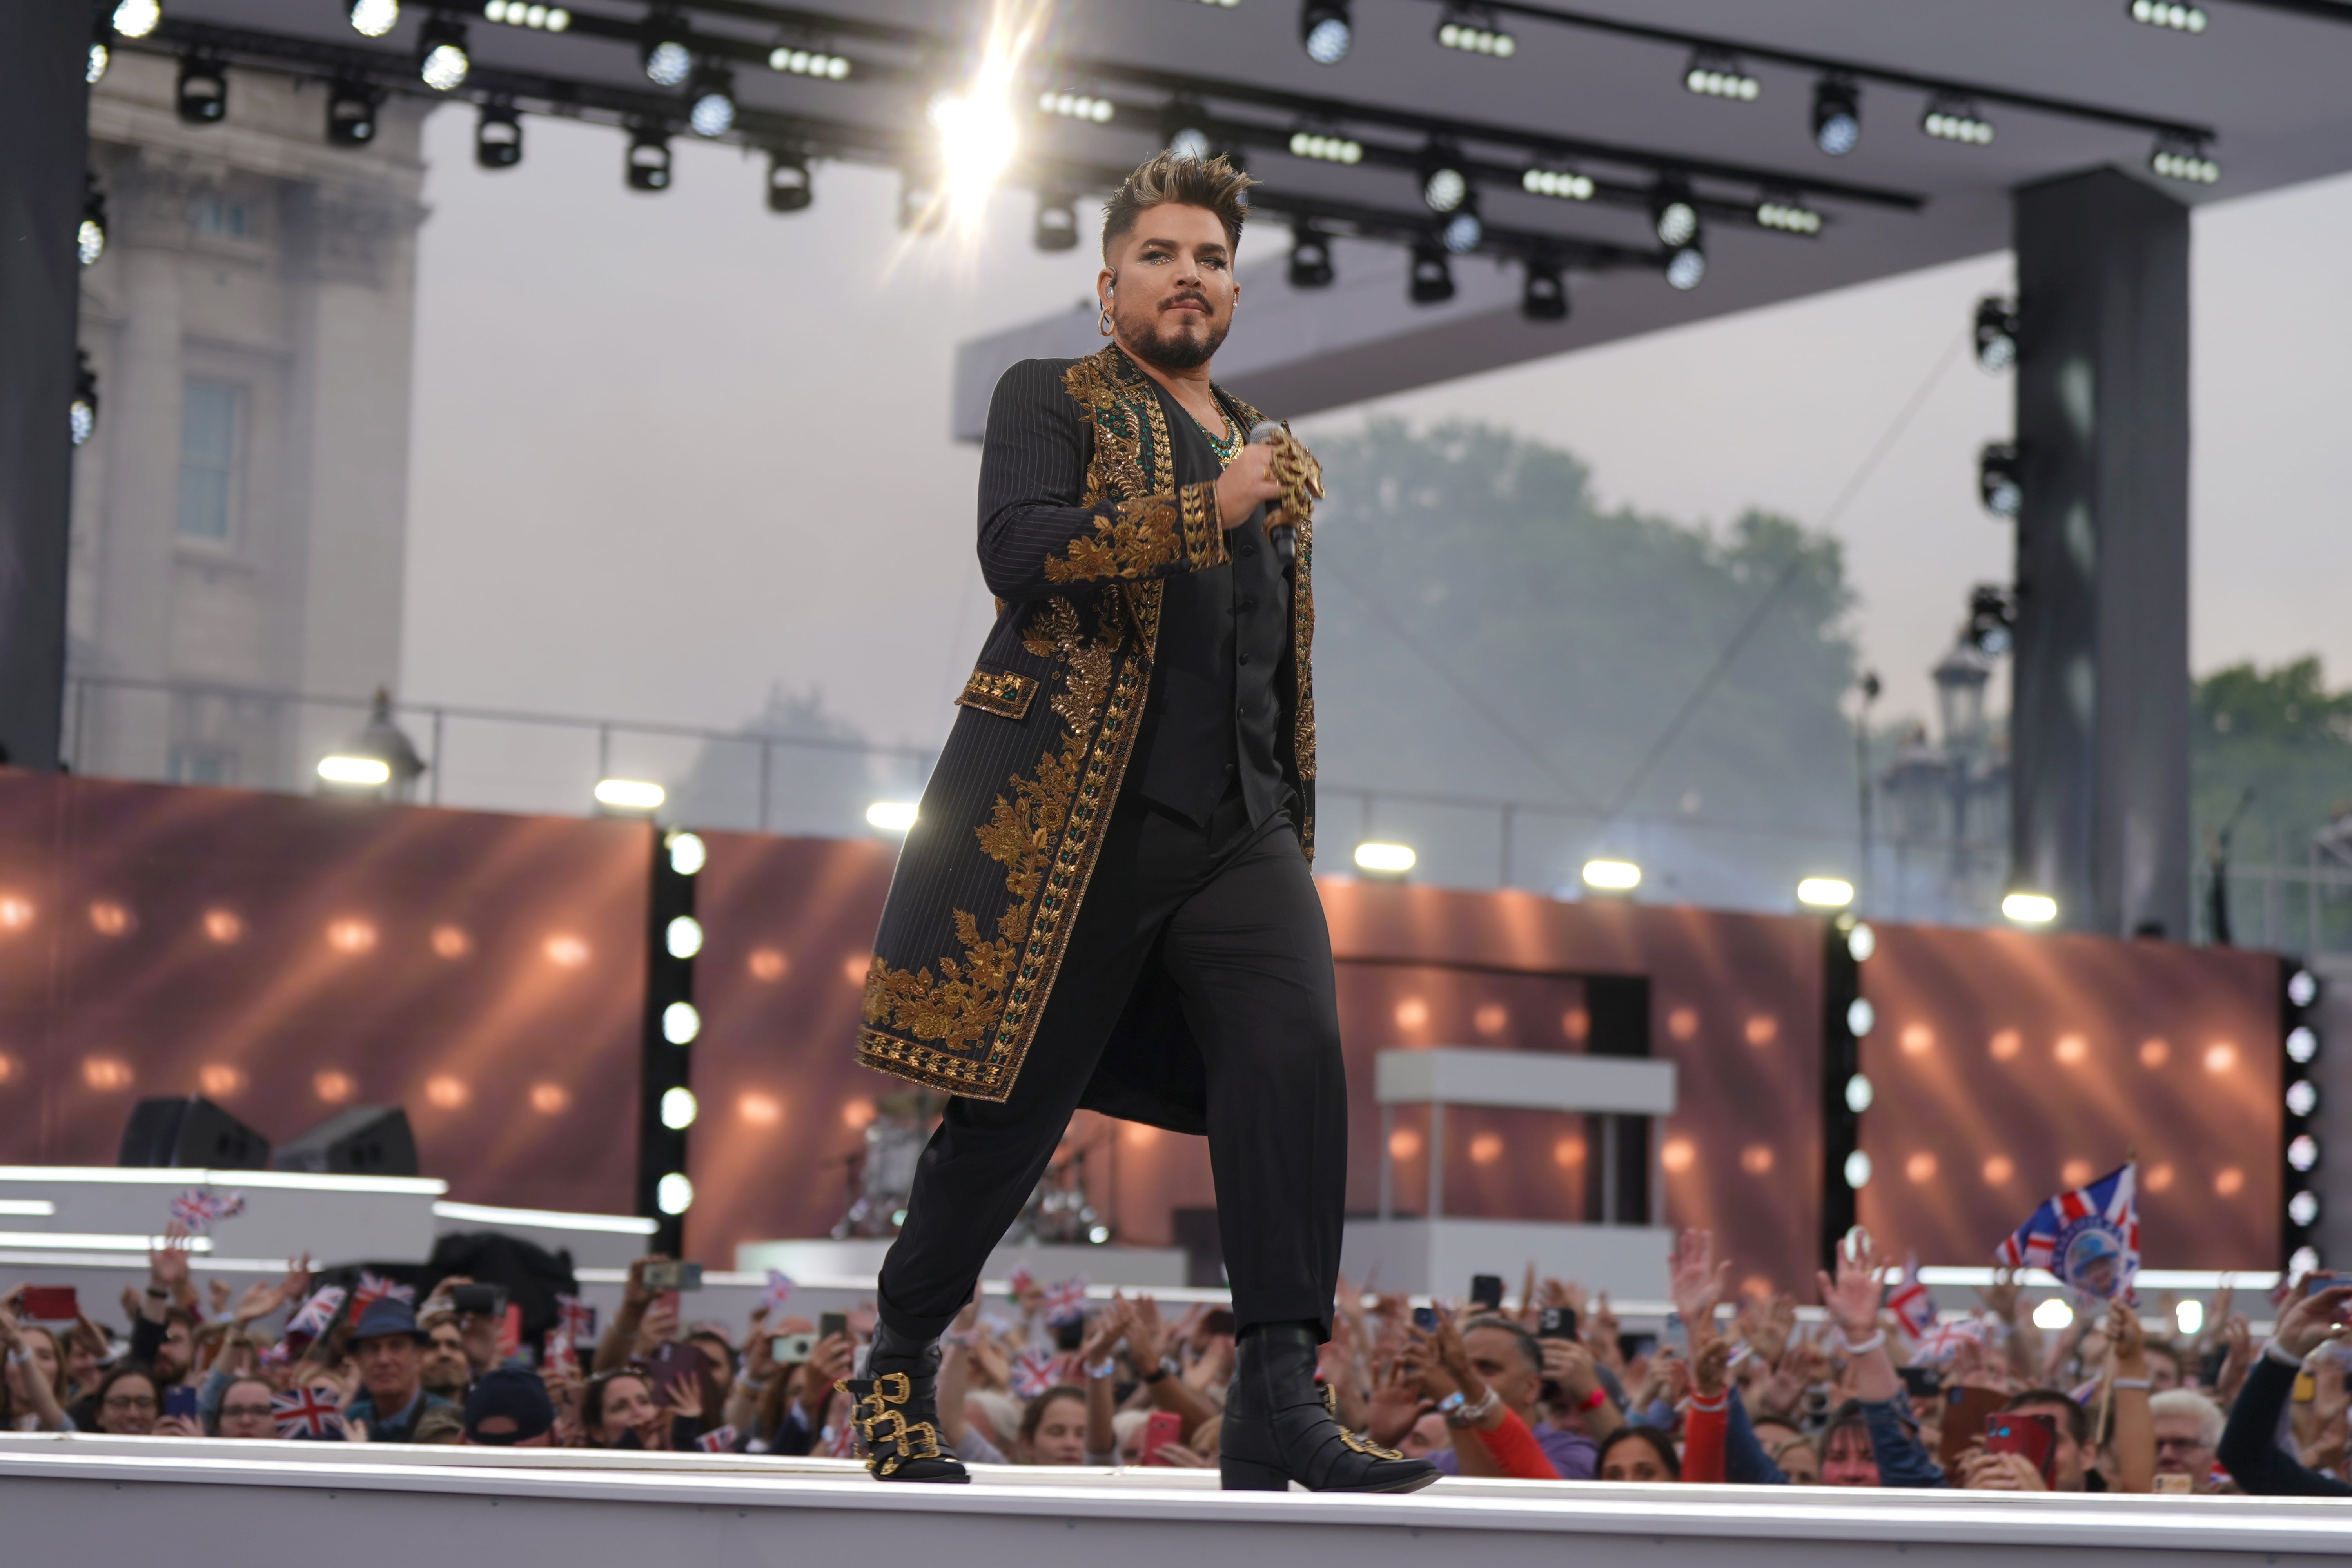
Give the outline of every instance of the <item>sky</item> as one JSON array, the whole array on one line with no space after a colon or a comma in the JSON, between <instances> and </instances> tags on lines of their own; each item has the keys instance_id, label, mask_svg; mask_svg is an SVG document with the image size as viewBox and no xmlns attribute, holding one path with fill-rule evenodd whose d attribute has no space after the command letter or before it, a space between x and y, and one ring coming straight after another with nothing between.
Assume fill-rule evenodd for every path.
<instances>
[{"instance_id":1,"label":"sky","mask_svg":"<svg viewBox=\"0 0 2352 1568\"><path fill-rule=\"evenodd\" d=\"M948 373L957 342L1067 307L1092 292L1088 250L1042 256L1028 243L1029 197L1000 195L973 243L906 242L895 227L896 174L838 163L819 166L816 205L788 217L763 209L763 163L730 147L679 144L675 187L654 196L624 189L617 132L534 116L523 164L494 174L471 163L471 117L445 111L427 123L427 220L420 248L403 685L404 698L732 729L760 710L772 687L813 688L873 740L937 744L991 611L971 550L978 449L948 437ZM1949 643L1970 583L2008 580L2011 537L1975 502L1975 451L2009 430L2010 384L1954 353L1978 297L2007 286L2010 258L1992 256L1437 385L1308 421L1308 438L1383 411L1415 421L1479 417L1578 452L1607 501L1717 527L1757 505L1829 529L1845 542L1858 647L1887 684L1879 718L1932 711L1927 670ZM2352 571L2352 445L2340 432L2352 395L2352 302L2341 286L2341 257L2352 252L2352 177L2208 207L2196 217L2193 289L2192 668L2319 654L2337 679L2352 677L2352 620L2339 606ZM1864 479L1864 462L1925 387L1917 412Z\"/></svg>"}]
</instances>

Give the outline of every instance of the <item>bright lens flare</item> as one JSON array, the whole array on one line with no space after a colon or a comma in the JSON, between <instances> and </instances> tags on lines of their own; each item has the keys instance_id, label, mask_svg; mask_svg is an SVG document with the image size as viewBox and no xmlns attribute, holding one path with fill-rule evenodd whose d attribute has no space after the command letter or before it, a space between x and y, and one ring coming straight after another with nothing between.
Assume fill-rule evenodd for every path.
<instances>
[{"instance_id":1,"label":"bright lens flare","mask_svg":"<svg viewBox=\"0 0 2352 1568\"><path fill-rule=\"evenodd\" d=\"M953 223L967 232L976 225L991 191L1020 151L1014 101L1017 86L1026 79L1025 61L1041 37L1051 8L1038 0L995 0L986 25L979 61L964 85L933 98L928 114L936 132L942 180L940 196Z\"/></svg>"}]
</instances>

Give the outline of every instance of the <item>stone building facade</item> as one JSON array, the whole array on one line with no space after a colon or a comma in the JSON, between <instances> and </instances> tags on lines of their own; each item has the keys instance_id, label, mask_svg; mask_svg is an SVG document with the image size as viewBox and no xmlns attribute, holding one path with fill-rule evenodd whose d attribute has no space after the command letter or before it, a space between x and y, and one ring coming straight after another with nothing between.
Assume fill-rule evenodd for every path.
<instances>
[{"instance_id":1,"label":"stone building facade","mask_svg":"<svg viewBox=\"0 0 2352 1568\"><path fill-rule=\"evenodd\" d=\"M80 771L190 783L300 788L312 758L359 721L350 710L301 708L205 687L363 697L395 679L399 665L417 230L422 219L421 103L395 99L383 105L373 144L354 149L328 142L323 85L232 71L226 120L194 126L176 117L174 63L123 51L92 94L90 163L109 207L109 246L83 276L81 342L99 376L102 417L77 458L68 626L68 755Z\"/></svg>"}]
</instances>

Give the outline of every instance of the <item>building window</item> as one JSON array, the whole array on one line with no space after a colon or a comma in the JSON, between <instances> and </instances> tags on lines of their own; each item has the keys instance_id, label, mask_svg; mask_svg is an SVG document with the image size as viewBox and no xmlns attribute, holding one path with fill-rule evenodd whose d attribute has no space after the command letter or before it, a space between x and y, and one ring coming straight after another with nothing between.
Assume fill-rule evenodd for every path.
<instances>
[{"instance_id":1,"label":"building window","mask_svg":"<svg viewBox=\"0 0 2352 1568\"><path fill-rule=\"evenodd\" d=\"M192 378L184 388L177 527L182 535L226 542L229 539L239 417L239 390L228 384Z\"/></svg>"},{"instance_id":2,"label":"building window","mask_svg":"<svg viewBox=\"0 0 2352 1568\"><path fill-rule=\"evenodd\" d=\"M191 219L199 233L235 238L246 238L249 232L247 210L243 204L207 196L192 204Z\"/></svg>"}]
</instances>

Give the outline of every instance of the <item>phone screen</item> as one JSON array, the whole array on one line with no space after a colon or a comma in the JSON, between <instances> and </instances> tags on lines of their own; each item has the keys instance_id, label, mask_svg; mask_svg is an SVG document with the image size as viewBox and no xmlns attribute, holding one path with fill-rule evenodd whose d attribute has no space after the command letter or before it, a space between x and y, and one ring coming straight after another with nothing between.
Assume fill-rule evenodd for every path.
<instances>
[{"instance_id":1,"label":"phone screen","mask_svg":"<svg viewBox=\"0 0 2352 1568\"><path fill-rule=\"evenodd\" d=\"M1578 1338L1578 1317L1573 1308L1550 1307L1539 1309L1537 1338L1573 1341Z\"/></svg>"},{"instance_id":2,"label":"phone screen","mask_svg":"<svg viewBox=\"0 0 2352 1568\"><path fill-rule=\"evenodd\" d=\"M2053 1417L2030 1413L2002 1413L1987 1421L1985 1447L1988 1453L2021 1453L2035 1465L2045 1484L2053 1480L2056 1428Z\"/></svg>"},{"instance_id":3,"label":"phone screen","mask_svg":"<svg viewBox=\"0 0 2352 1568\"><path fill-rule=\"evenodd\" d=\"M823 1312L819 1318L818 1336L823 1339L846 1333L848 1329L848 1319L845 1313L837 1311Z\"/></svg>"},{"instance_id":4,"label":"phone screen","mask_svg":"<svg viewBox=\"0 0 2352 1568\"><path fill-rule=\"evenodd\" d=\"M1985 1432L1987 1423L2007 1398L2001 1390L1958 1384L1947 1390L1938 1445L1938 1459L1948 1473L1956 1467L1961 1455Z\"/></svg>"},{"instance_id":5,"label":"phone screen","mask_svg":"<svg viewBox=\"0 0 2352 1568\"><path fill-rule=\"evenodd\" d=\"M1438 1316L1434 1306L1417 1307L1412 1310L1412 1320L1414 1327L1424 1331L1434 1331L1438 1326Z\"/></svg>"},{"instance_id":6,"label":"phone screen","mask_svg":"<svg viewBox=\"0 0 2352 1568\"><path fill-rule=\"evenodd\" d=\"M1504 1284L1500 1276L1477 1275L1473 1277L1470 1289L1470 1299L1474 1305L1486 1311L1493 1311L1499 1309L1503 1299Z\"/></svg>"},{"instance_id":7,"label":"phone screen","mask_svg":"<svg viewBox=\"0 0 2352 1568\"><path fill-rule=\"evenodd\" d=\"M26 1286L21 1295L22 1315L30 1320L59 1322L71 1321L79 1316L77 1289L71 1286Z\"/></svg>"},{"instance_id":8,"label":"phone screen","mask_svg":"<svg viewBox=\"0 0 2352 1568\"><path fill-rule=\"evenodd\" d=\"M180 1385L166 1388L163 1392L162 1414L168 1416L195 1417L198 1412L198 1391L194 1388Z\"/></svg>"},{"instance_id":9,"label":"phone screen","mask_svg":"<svg viewBox=\"0 0 2352 1568\"><path fill-rule=\"evenodd\" d=\"M1162 1463L1158 1458L1159 1451L1163 1446L1180 1441L1182 1434L1182 1418L1178 1413L1171 1411L1154 1411L1146 1422L1139 1451L1139 1461L1145 1466Z\"/></svg>"}]
</instances>

